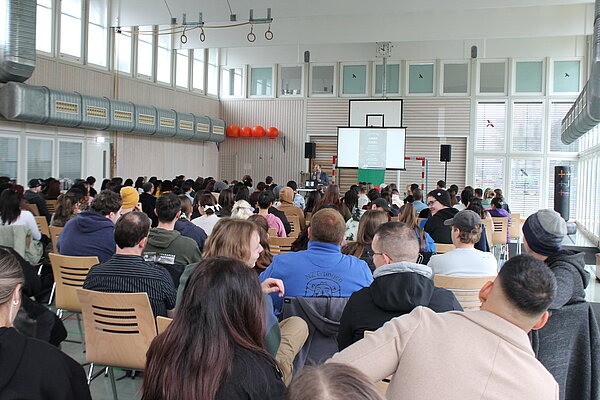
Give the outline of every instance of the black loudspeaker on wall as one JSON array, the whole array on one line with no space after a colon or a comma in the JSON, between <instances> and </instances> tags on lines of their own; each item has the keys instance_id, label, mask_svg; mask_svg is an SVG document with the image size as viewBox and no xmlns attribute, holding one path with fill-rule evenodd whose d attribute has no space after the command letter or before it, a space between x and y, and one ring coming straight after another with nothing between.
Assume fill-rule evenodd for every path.
<instances>
[{"instance_id":1,"label":"black loudspeaker on wall","mask_svg":"<svg viewBox=\"0 0 600 400\"><path fill-rule=\"evenodd\" d=\"M305 145L305 153L304 157L310 159L316 158L316 143L310 142L306 142Z\"/></svg>"},{"instance_id":2,"label":"black loudspeaker on wall","mask_svg":"<svg viewBox=\"0 0 600 400\"><path fill-rule=\"evenodd\" d=\"M451 145L441 145L440 150L440 162L451 162Z\"/></svg>"}]
</instances>

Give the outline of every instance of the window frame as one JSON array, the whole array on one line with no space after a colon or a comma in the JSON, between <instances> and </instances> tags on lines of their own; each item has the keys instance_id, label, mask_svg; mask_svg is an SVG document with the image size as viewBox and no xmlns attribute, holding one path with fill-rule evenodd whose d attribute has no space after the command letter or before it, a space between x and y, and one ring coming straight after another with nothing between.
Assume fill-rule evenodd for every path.
<instances>
[{"instance_id":1,"label":"window frame","mask_svg":"<svg viewBox=\"0 0 600 400\"><path fill-rule=\"evenodd\" d=\"M386 92L386 95L401 96L403 92L402 78L403 70L403 64L402 60L389 60L389 58L386 62L387 66L394 65L399 65L398 76L398 92ZM371 89L370 93L371 97L383 98L383 93L376 93L377 87L376 88L377 70L377 66L383 66L383 62L378 60L371 63L372 64L371 75Z\"/></svg>"},{"instance_id":2,"label":"window frame","mask_svg":"<svg viewBox=\"0 0 600 400\"><path fill-rule=\"evenodd\" d=\"M548 71L549 95L554 96L573 96L577 97L583 89L587 78L587 69L585 66L585 62L584 57L549 57L548 60ZM557 61L579 61L579 91L575 92L556 92L554 89L554 63Z\"/></svg>"},{"instance_id":3,"label":"window frame","mask_svg":"<svg viewBox=\"0 0 600 400\"><path fill-rule=\"evenodd\" d=\"M371 81L370 77L372 73L371 72L371 62L340 62L339 75L339 97L358 97L356 98L365 97L369 97L371 93ZM344 68L347 66L365 66L365 91L361 93L344 93Z\"/></svg>"},{"instance_id":4,"label":"window frame","mask_svg":"<svg viewBox=\"0 0 600 400\"><path fill-rule=\"evenodd\" d=\"M219 98L228 99L242 99L246 98L246 93L247 85L246 81L247 71L247 65L223 65L219 67L219 89L220 91ZM242 71L241 82L241 92L239 96L233 95L224 95L223 92L224 85L222 83L224 75L223 75L225 70L230 70L233 69L239 69ZM235 86L234 91L235 93Z\"/></svg>"},{"instance_id":5,"label":"window frame","mask_svg":"<svg viewBox=\"0 0 600 400\"><path fill-rule=\"evenodd\" d=\"M546 58L518 58L516 59L511 59L510 94L513 96L522 96L526 97L531 96L541 97L546 95L547 89L547 67L548 67ZM542 62L542 81L541 92L517 92L517 63L521 62Z\"/></svg>"},{"instance_id":6,"label":"window frame","mask_svg":"<svg viewBox=\"0 0 600 400\"><path fill-rule=\"evenodd\" d=\"M193 55L193 49L182 48L178 49L174 49L173 52L174 52L173 57L174 57L173 64L174 62L173 68L174 72L173 87L179 90L187 92L191 91L192 83L192 76L193 78L192 69L193 65L192 61ZM187 86L181 86L177 85L177 79L178 57L178 52L183 50L187 52L187 62L188 66L187 75Z\"/></svg>"},{"instance_id":7,"label":"window frame","mask_svg":"<svg viewBox=\"0 0 600 400\"><path fill-rule=\"evenodd\" d=\"M454 60L440 60L439 71L439 75L438 96L445 97L470 97L472 94L472 87L471 83L472 79L472 64L469 60L461 59L463 60L458 59ZM444 85L445 73L444 69L445 65L464 65L467 64L467 91L460 93L446 93L444 90Z\"/></svg>"},{"instance_id":8,"label":"window frame","mask_svg":"<svg viewBox=\"0 0 600 400\"><path fill-rule=\"evenodd\" d=\"M23 150L22 146L23 146L22 140L23 136L13 131L4 131L0 126L0 138L17 139L17 154L16 177L16 182L20 182L23 181L21 174L21 168L23 164ZM25 159L27 154L25 150ZM0 173L1 176L4 173Z\"/></svg>"},{"instance_id":9,"label":"window frame","mask_svg":"<svg viewBox=\"0 0 600 400\"><path fill-rule=\"evenodd\" d=\"M57 150L57 146L55 144L55 136L50 137L39 135L35 135L27 134L24 135L25 141L24 155L25 157L23 165L25 181L28 181L32 178L29 178L29 167L28 163L29 159L28 155L29 145L29 140L43 140L48 141L52 143L52 147L51 170L48 176L56 176L56 170L57 166L56 159L58 155L56 154Z\"/></svg>"},{"instance_id":10,"label":"window frame","mask_svg":"<svg viewBox=\"0 0 600 400\"><path fill-rule=\"evenodd\" d=\"M508 96L509 86L509 69L510 64L509 59L503 58L496 59L478 59L476 69L476 96L481 97L489 97ZM496 64L498 63L504 63L504 92L481 92L481 64Z\"/></svg>"},{"instance_id":11,"label":"window frame","mask_svg":"<svg viewBox=\"0 0 600 400\"><path fill-rule=\"evenodd\" d=\"M439 94L436 91L438 83L436 81L438 73L438 67L436 61L428 60L408 60L405 62L404 75L405 88L404 92L405 96L416 97L435 97ZM432 65L432 92L422 93L410 93L410 67L413 65Z\"/></svg>"},{"instance_id":12,"label":"window frame","mask_svg":"<svg viewBox=\"0 0 600 400\"><path fill-rule=\"evenodd\" d=\"M277 88L276 97L289 98L301 98L305 96L307 92L306 81L306 69L304 64L276 64L277 74ZM283 85L282 76L282 68L289 68L292 67L301 67L301 73L300 80L301 78L300 89L301 89L300 93L294 94L282 94Z\"/></svg>"},{"instance_id":13,"label":"window frame","mask_svg":"<svg viewBox=\"0 0 600 400\"><path fill-rule=\"evenodd\" d=\"M85 165L86 155L85 153L86 149L85 136L81 139L67 138L61 137L57 137L55 146L56 150L56 160L52 160L56 165L56 172L55 176L57 176L59 180L64 178L60 176L60 147L62 142L71 143L79 143L81 146L81 158L80 163L81 179L85 173ZM68 177L64 179L69 179Z\"/></svg>"},{"instance_id":14,"label":"window frame","mask_svg":"<svg viewBox=\"0 0 600 400\"><path fill-rule=\"evenodd\" d=\"M247 88L246 87L247 98L276 98L277 78L276 72L277 68L277 64L252 64L247 66L247 76L245 80ZM251 76L253 68L271 68L271 95L253 95L252 92L252 76Z\"/></svg>"},{"instance_id":15,"label":"window frame","mask_svg":"<svg viewBox=\"0 0 600 400\"><path fill-rule=\"evenodd\" d=\"M160 36L154 35L153 54L154 59L153 66L153 71L154 77L153 81L157 86L168 87L176 87L175 82L175 49L174 43L175 35L173 34L168 35L170 40L169 57L169 61L170 69L169 74L170 78L170 82L166 82L159 80L158 75L158 69L159 65L158 61L159 57L159 52L162 48L159 44ZM167 29L170 25L155 25L155 32L158 32L162 29ZM189 76L189 70L188 73Z\"/></svg>"},{"instance_id":16,"label":"window frame","mask_svg":"<svg viewBox=\"0 0 600 400\"><path fill-rule=\"evenodd\" d=\"M510 110L506 110L510 115L510 130L507 130L506 150L508 154L522 156L539 156L549 153L548 130L548 121L549 117L547 103L545 99L530 99L526 98L524 99L512 99L510 102ZM533 104L531 103L540 104L542 109L542 117L541 138L540 151L518 151L513 149L514 136L515 112L515 104Z\"/></svg>"},{"instance_id":17,"label":"window frame","mask_svg":"<svg viewBox=\"0 0 600 400\"><path fill-rule=\"evenodd\" d=\"M57 22L57 0L50 0L51 4L50 11L51 15L50 44L50 53L42 50L35 49L38 56L42 55L48 57L56 58L57 46L57 29L58 31ZM37 9L40 5L36 3L36 19L37 17ZM37 25L37 19L36 22ZM37 30L36 33L37 36Z\"/></svg>"},{"instance_id":18,"label":"window frame","mask_svg":"<svg viewBox=\"0 0 600 400\"><path fill-rule=\"evenodd\" d=\"M58 58L77 64L83 65L85 58L87 49L87 1L83 0L79 0L81 3L81 10L80 27L81 31L80 44L80 56L75 56L68 54L62 52L61 40L62 28L62 1L54 2L57 15L56 19L55 19L58 32L55 47L57 50Z\"/></svg>"},{"instance_id":19,"label":"window frame","mask_svg":"<svg viewBox=\"0 0 600 400\"><path fill-rule=\"evenodd\" d=\"M155 82L154 78L156 74L156 61L155 63L156 55L156 38L155 34L151 35L152 40L151 43L151 50L152 58L151 63L150 76L143 74L138 71L138 66L140 62L139 51L140 45L139 47L140 33L139 35L140 25L135 28L135 33L132 33L132 40L135 35L135 47L132 47L132 54L135 50L134 60L134 64L132 65L133 73L134 77L141 80ZM156 25L150 25L153 31L156 32Z\"/></svg>"},{"instance_id":20,"label":"window frame","mask_svg":"<svg viewBox=\"0 0 600 400\"><path fill-rule=\"evenodd\" d=\"M89 25L97 25L91 23L89 14L91 9L90 2L92 0L87 0L85 9L85 46L85 64L94 69L104 71L111 70L111 60L113 44L111 39L112 39L110 23L111 13L110 15L111 8L109 5L109 0L106 1L107 8L106 9L106 25L104 28L106 32L105 34L106 46L106 52L105 56L106 64L105 66L89 62Z\"/></svg>"},{"instance_id":21,"label":"window frame","mask_svg":"<svg viewBox=\"0 0 600 400\"><path fill-rule=\"evenodd\" d=\"M220 48L207 48L205 55L205 79L204 83L205 87L204 92L207 97L215 99L220 99L221 87L221 64L220 66L221 59ZM211 65L216 68L216 93L209 92L209 74ZM216 64L210 64L210 55L212 49L216 52Z\"/></svg>"},{"instance_id":22,"label":"window frame","mask_svg":"<svg viewBox=\"0 0 600 400\"><path fill-rule=\"evenodd\" d=\"M196 93L200 94L207 95L207 70L208 64L207 62L208 52L206 48L200 49L191 49L191 54L190 77L190 91ZM194 76L195 78L194 69L194 62L195 60L194 55L196 51L202 51L204 55L203 56L203 61L202 76L203 88L199 89L194 87Z\"/></svg>"},{"instance_id":23,"label":"window frame","mask_svg":"<svg viewBox=\"0 0 600 400\"><path fill-rule=\"evenodd\" d=\"M331 98L338 97L338 73L339 67L337 62L335 63L311 63L309 72L308 81L309 86L308 97L320 97ZM332 93L314 93L313 80L314 68L317 67L323 67L321 66L333 67L333 71L332 82L333 86L332 89Z\"/></svg>"}]
</instances>

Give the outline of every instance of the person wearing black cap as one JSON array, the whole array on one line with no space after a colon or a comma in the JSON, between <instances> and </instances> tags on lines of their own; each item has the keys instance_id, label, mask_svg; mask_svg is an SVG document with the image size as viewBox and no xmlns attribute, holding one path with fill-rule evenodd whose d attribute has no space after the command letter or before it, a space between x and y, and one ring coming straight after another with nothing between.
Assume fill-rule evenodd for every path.
<instances>
[{"instance_id":1,"label":"person wearing black cap","mask_svg":"<svg viewBox=\"0 0 600 400\"><path fill-rule=\"evenodd\" d=\"M557 282L556 294L549 308L551 315L547 325L542 329L532 334L532 343L536 356L555 378L560 385L560 399L600 399L600 352L600 332L593 313L589 305L585 300L585 290L590 280L590 275L585 269L584 254L562 249L562 241L567 232L566 221L556 212L549 209L542 209L528 217L523 226L524 245L528 253L546 264L554 274Z\"/></svg>"},{"instance_id":2,"label":"person wearing black cap","mask_svg":"<svg viewBox=\"0 0 600 400\"><path fill-rule=\"evenodd\" d=\"M49 224L51 217L51 213L48 211L45 199L40 195L42 182L40 179L31 179L28 184L29 189L24 192L24 197L30 204L34 204L38 207L39 215L46 217Z\"/></svg>"},{"instance_id":3,"label":"person wearing black cap","mask_svg":"<svg viewBox=\"0 0 600 400\"><path fill-rule=\"evenodd\" d=\"M432 237L435 243L439 243L452 244L452 235L450 226L444 225L444 221L453 217L458 213L458 209L452 208L450 197L447 191L442 189L437 189L428 193L427 198L427 204L431 214L424 226L424 230Z\"/></svg>"},{"instance_id":4,"label":"person wearing black cap","mask_svg":"<svg viewBox=\"0 0 600 400\"><path fill-rule=\"evenodd\" d=\"M457 276L493 276L497 275L498 265L496 258L492 253L481 251L475 248L475 244L479 241L483 230L481 219L478 214L470 210L465 210L458 212L454 217L444 221L444 225L452 227L452 241L456 248L453 250L444 254L433 255L428 264L434 274Z\"/></svg>"},{"instance_id":5,"label":"person wearing black cap","mask_svg":"<svg viewBox=\"0 0 600 400\"><path fill-rule=\"evenodd\" d=\"M371 203L371 209L376 210L382 211L386 212L389 216L397 216L397 213L394 213L387 200L381 197L376 199Z\"/></svg>"}]
</instances>

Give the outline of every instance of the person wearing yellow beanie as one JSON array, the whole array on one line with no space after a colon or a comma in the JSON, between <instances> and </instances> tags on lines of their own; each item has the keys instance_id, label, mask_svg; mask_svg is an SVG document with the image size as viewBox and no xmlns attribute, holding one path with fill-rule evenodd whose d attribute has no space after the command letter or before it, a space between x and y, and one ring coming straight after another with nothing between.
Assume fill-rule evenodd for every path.
<instances>
[{"instance_id":1,"label":"person wearing yellow beanie","mask_svg":"<svg viewBox=\"0 0 600 400\"><path fill-rule=\"evenodd\" d=\"M137 211L141 211L141 205L139 205L139 195L138 191L134 188L130 186L125 186L120 189L120 195L122 199L122 206L120 211L121 215L128 213L134 210Z\"/></svg>"}]
</instances>

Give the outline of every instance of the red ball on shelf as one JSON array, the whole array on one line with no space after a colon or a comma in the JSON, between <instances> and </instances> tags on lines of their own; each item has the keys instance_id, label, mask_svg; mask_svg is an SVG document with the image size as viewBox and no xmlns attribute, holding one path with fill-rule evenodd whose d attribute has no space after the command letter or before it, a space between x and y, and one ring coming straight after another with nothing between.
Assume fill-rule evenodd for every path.
<instances>
[{"instance_id":1,"label":"red ball on shelf","mask_svg":"<svg viewBox=\"0 0 600 400\"><path fill-rule=\"evenodd\" d=\"M240 127L236 125L232 125L226 128L226 136L231 137L236 137L240 136Z\"/></svg>"},{"instance_id":2,"label":"red ball on shelf","mask_svg":"<svg viewBox=\"0 0 600 400\"><path fill-rule=\"evenodd\" d=\"M252 131L251 127L245 126L241 128L240 135L242 137L251 137Z\"/></svg>"},{"instance_id":3,"label":"red ball on shelf","mask_svg":"<svg viewBox=\"0 0 600 400\"><path fill-rule=\"evenodd\" d=\"M265 131L264 127L260 126L254 126L256 127L252 128L252 133L251 133L253 137L264 137L265 135Z\"/></svg>"},{"instance_id":4,"label":"red ball on shelf","mask_svg":"<svg viewBox=\"0 0 600 400\"><path fill-rule=\"evenodd\" d=\"M269 137L277 137L279 136L279 132L277 128L275 127L269 127L266 132L266 136Z\"/></svg>"}]
</instances>

